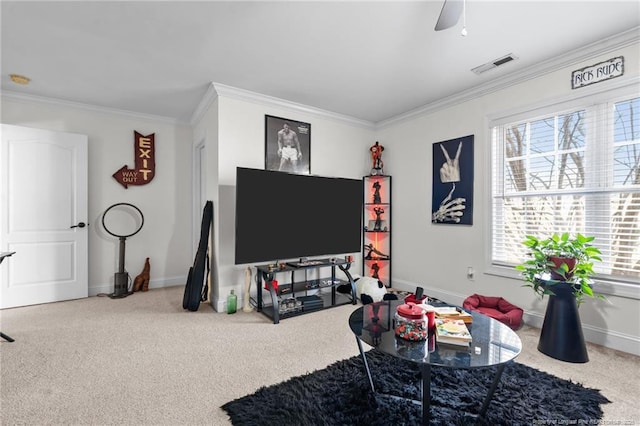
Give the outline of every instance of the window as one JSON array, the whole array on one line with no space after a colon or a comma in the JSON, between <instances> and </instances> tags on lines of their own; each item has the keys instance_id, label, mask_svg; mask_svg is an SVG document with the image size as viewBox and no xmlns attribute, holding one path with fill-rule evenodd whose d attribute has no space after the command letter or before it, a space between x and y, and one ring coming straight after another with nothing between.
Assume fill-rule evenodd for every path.
<instances>
[{"instance_id":1,"label":"window","mask_svg":"<svg viewBox=\"0 0 640 426\"><path fill-rule=\"evenodd\" d=\"M491 263L497 266L512 266L521 262L526 256L526 247L521 244L527 234L542 236L565 232L595 236L594 244L602 250L603 262L595 265L599 280L619 282L640 286L640 98L628 98L596 104L584 102L584 106L555 111L502 123L492 126L492 233Z\"/></svg>"}]
</instances>

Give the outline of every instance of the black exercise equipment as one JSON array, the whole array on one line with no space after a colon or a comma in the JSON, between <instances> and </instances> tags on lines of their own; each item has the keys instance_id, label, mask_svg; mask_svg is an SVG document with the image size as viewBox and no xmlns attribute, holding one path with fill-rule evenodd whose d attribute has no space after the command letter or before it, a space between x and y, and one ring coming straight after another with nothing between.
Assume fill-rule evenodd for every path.
<instances>
[{"instance_id":1,"label":"black exercise equipment","mask_svg":"<svg viewBox=\"0 0 640 426\"><path fill-rule=\"evenodd\" d=\"M114 292L108 295L111 298L122 298L132 294L128 289L129 275L125 270L125 245L126 239L138 233L142 228L144 224L144 217L139 208L129 203L115 203L104 211L102 218L102 225L106 232L115 237L119 238L119 266L118 271L114 275ZM105 217L112 209L119 206L131 207L140 217L140 224L134 232L126 234L120 234L110 231L105 224Z\"/></svg>"}]
</instances>

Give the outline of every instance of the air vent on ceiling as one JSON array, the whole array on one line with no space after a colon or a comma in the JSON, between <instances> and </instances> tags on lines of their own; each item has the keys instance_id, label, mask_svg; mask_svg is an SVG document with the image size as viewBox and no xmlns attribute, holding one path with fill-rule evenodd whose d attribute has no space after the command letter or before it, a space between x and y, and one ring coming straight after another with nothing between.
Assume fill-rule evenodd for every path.
<instances>
[{"instance_id":1,"label":"air vent on ceiling","mask_svg":"<svg viewBox=\"0 0 640 426\"><path fill-rule=\"evenodd\" d=\"M494 60L485 64L479 66L472 69L473 73L480 74L516 59L518 57L511 53L510 54Z\"/></svg>"}]
</instances>

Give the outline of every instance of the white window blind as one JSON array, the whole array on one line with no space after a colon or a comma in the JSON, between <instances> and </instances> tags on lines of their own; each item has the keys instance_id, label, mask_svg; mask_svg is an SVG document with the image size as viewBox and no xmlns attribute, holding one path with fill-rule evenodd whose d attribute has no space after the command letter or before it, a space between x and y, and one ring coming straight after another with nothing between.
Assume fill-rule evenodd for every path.
<instances>
[{"instance_id":1,"label":"white window blind","mask_svg":"<svg viewBox=\"0 0 640 426\"><path fill-rule=\"evenodd\" d=\"M526 248L522 243L528 233L544 238L556 232L579 233L595 237L594 244L602 250L603 262L596 263L595 268L601 278L640 284L640 98L628 98L604 103L585 105L492 127L492 261L494 265L511 266L522 262L526 256Z\"/></svg>"}]
</instances>

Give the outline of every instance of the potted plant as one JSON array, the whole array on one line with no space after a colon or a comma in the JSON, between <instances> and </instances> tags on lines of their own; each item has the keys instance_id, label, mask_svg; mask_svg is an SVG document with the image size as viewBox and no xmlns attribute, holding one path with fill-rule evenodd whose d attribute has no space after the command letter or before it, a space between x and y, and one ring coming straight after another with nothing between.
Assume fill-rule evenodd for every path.
<instances>
[{"instance_id":1,"label":"potted plant","mask_svg":"<svg viewBox=\"0 0 640 426\"><path fill-rule=\"evenodd\" d=\"M595 238L578 234L572 239L567 232L560 235L554 233L550 238L541 239L529 234L522 243L530 249L528 261L516 266L517 270L521 271L526 282L524 286L529 287L541 298L545 295L554 295L553 286L559 283L566 283L570 285L578 306L583 302L585 296L604 299L604 295L593 293L591 276L595 275L593 268L593 261L601 261L599 249L590 244Z\"/></svg>"}]
</instances>

